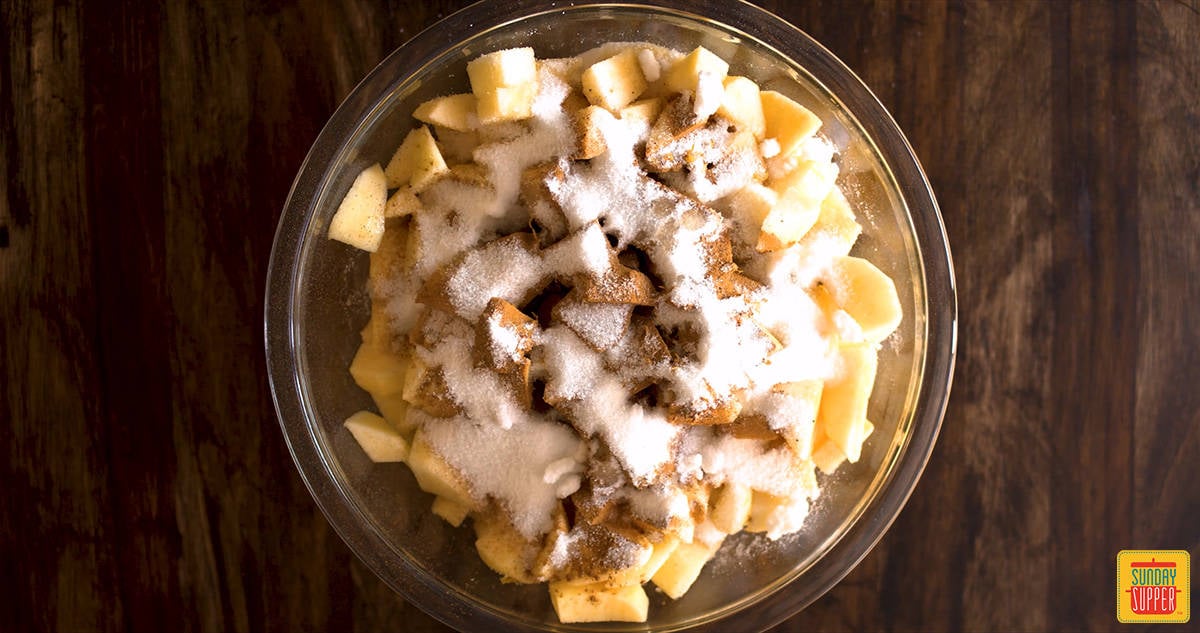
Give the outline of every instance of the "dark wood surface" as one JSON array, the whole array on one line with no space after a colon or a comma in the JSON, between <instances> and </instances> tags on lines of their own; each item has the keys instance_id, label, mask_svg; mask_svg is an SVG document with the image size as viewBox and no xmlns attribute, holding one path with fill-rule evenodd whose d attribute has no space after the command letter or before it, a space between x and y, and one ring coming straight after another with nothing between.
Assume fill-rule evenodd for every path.
<instances>
[{"instance_id":1,"label":"dark wood surface","mask_svg":"<svg viewBox=\"0 0 1200 633\"><path fill-rule=\"evenodd\" d=\"M0 630L365 630L437 631L444 627L392 593L354 558L316 509L292 464L273 413L263 359L262 292L274 228L294 174L323 123L354 84L391 50L461 2L132 3L8 0L0 3L0 426ZM824 43L863 78L904 128L937 191L955 257L961 317L957 376L940 442L911 501L877 548L842 583L779 630L1119 630L1114 613L1115 555L1122 548L1172 548L1200 554L1200 43L1200 2L765 2L763 3Z\"/></svg>"}]
</instances>

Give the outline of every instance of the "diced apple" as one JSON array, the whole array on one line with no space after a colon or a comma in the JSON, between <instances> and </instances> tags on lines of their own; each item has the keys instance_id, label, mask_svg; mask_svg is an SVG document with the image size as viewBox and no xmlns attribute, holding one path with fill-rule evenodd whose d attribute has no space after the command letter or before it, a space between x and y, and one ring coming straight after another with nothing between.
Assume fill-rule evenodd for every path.
<instances>
[{"instance_id":1,"label":"diced apple","mask_svg":"<svg viewBox=\"0 0 1200 633\"><path fill-rule=\"evenodd\" d=\"M563 624L594 622L645 622L648 612L648 597L640 583L619 587L611 587L603 584L591 585L581 585L559 582L550 582L549 589L552 604L559 619Z\"/></svg>"},{"instance_id":2,"label":"diced apple","mask_svg":"<svg viewBox=\"0 0 1200 633\"><path fill-rule=\"evenodd\" d=\"M451 181L462 185L479 189L484 189L493 190L494 186L491 180L491 174L487 168L477 163L469 162L451 166L445 178Z\"/></svg>"},{"instance_id":3,"label":"diced apple","mask_svg":"<svg viewBox=\"0 0 1200 633\"><path fill-rule=\"evenodd\" d=\"M738 230L739 239L744 243L754 247L758 242L762 224L778 201L778 195L773 189L757 183L751 183L729 196L728 201L728 206Z\"/></svg>"},{"instance_id":4,"label":"diced apple","mask_svg":"<svg viewBox=\"0 0 1200 633\"><path fill-rule=\"evenodd\" d=\"M619 117L623 120L643 120L648 127L652 125L662 110L664 102L661 97L656 97L636 101L621 109Z\"/></svg>"},{"instance_id":5,"label":"diced apple","mask_svg":"<svg viewBox=\"0 0 1200 633\"><path fill-rule=\"evenodd\" d=\"M768 520L770 516L784 502L784 498L761 491L753 491L750 510L745 528L748 532L762 533L768 530Z\"/></svg>"},{"instance_id":6,"label":"diced apple","mask_svg":"<svg viewBox=\"0 0 1200 633\"><path fill-rule=\"evenodd\" d=\"M477 516L472 522L477 536L476 547L480 557L487 566L501 575L504 580L511 582L531 583L538 581L532 570L540 550L538 543L526 540L512 525L503 513L488 512Z\"/></svg>"},{"instance_id":7,"label":"diced apple","mask_svg":"<svg viewBox=\"0 0 1200 633\"><path fill-rule=\"evenodd\" d=\"M834 473L839 466L845 461L846 457L840 448L826 436L822 433L820 439L818 440L812 453L812 460L815 466L827 475Z\"/></svg>"},{"instance_id":8,"label":"diced apple","mask_svg":"<svg viewBox=\"0 0 1200 633\"><path fill-rule=\"evenodd\" d=\"M440 97L424 102L416 108L413 114L414 118L428 124L447 128L461 132L468 132L474 129L478 124L476 96L472 93L465 93Z\"/></svg>"},{"instance_id":9,"label":"diced apple","mask_svg":"<svg viewBox=\"0 0 1200 633\"><path fill-rule=\"evenodd\" d=\"M479 505L472 497L470 489L463 476L429 445L422 431L418 430L414 435L411 443L407 462L422 490L474 510L479 509Z\"/></svg>"},{"instance_id":10,"label":"diced apple","mask_svg":"<svg viewBox=\"0 0 1200 633\"><path fill-rule=\"evenodd\" d=\"M480 145L479 136L476 131L462 132L445 127L435 126L433 130L440 152L447 164L470 162L473 158L473 152Z\"/></svg>"},{"instance_id":11,"label":"diced apple","mask_svg":"<svg viewBox=\"0 0 1200 633\"><path fill-rule=\"evenodd\" d=\"M375 392L371 392L372 398L381 415L407 439L411 439L415 427L408 414L409 405L400 392L388 394L382 394Z\"/></svg>"},{"instance_id":12,"label":"diced apple","mask_svg":"<svg viewBox=\"0 0 1200 633\"><path fill-rule=\"evenodd\" d=\"M772 389L778 396L789 400L789 410L797 413L777 430L778 435L784 439L798 460L810 460L813 447L815 422L823 389L823 381L816 379L776 384Z\"/></svg>"},{"instance_id":13,"label":"diced apple","mask_svg":"<svg viewBox=\"0 0 1200 633\"><path fill-rule=\"evenodd\" d=\"M750 532L765 533L768 538L773 540L799 529L808 513L808 500L802 496L778 496L755 489L753 497L750 516L745 529ZM815 477L809 468L806 472L808 481L803 483L810 489L815 488Z\"/></svg>"},{"instance_id":14,"label":"diced apple","mask_svg":"<svg viewBox=\"0 0 1200 633\"><path fill-rule=\"evenodd\" d=\"M745 77L735 76L725 77L724 84L724 94L717 114L728 119L740 128L753 134L755 139L760 141L764 139L765 121L759 87L755 82Z\"/></svg>"},{"instance_id":15,"label":"diced apple","mask_svg":"<svg viewBox=\"0 0 1200 633\"><path fill-rule=\"evenodd\" d=\"M747 486L733 482L727 482L714 491L710 499L709 519L715 528L727 534L733 534L742 530L749 518L752 498L752 490Z\"/></svg>"},{"instance_id":16,"label":"diced apple","mask_svg":"<svg viewBox=\"0 0 1200 633\"><path fill-rule=\"evenodd\" d=\"M720 545L720 540L713 544L707 544L698 541L689 543L680 543L652 578L655 585L672 599L678 599L685 594L698 577L704 566L716 552Z\"/></svg>"},{"instance_id":17,"label":"diced apple","mask_svg":"<svg viewBox=\"0 0 1200 633\"><path fill-rule=\"evenodd\" d=\"M635 50L628 50L594 64L584 71L581 78L583 94L591 104L603 107L615 114L635 100L648 87Z\"/></svg>"},{"instance_id":18,"label":"diced apple","mask_svg":"<svg viewBox=\"0 0 1200 633\"><path fill-rule=\"evenodd\" d=\"M409 446L398 430L377 414L367 411L359 411L345 420L344 424L369 458L375 463L398 462L404 461L408 457Z\"/></svg>"},{"instance_id":19,"label":"diced apple","mask_svg":"<svg viewBox=\"0 0 1200 633\"><path fill-rule=\"evenodd\" d=\"M388 199L385 205L384 212L384 218L402 217L419 211L423 208L423 204L413 191L411 186L405 185L398 188Z\"/></svg>"},{"instance_id":20,"label":"diced apple","mask_svg":"<svg viewBox=\"0 0 1200 633\"><path fill-rule=\"evenodd\" d=\"M663 540L653 545L653 550L646 562L640 569L637 581L639 584L647 582L658 572L681 542L680 538L668 536L663 538Z\"/></svg>"},{"instance_id":21,"label":"diced apple","mask_svg":"<svg viewBox=\"0 0 1200 633\"><path fill-rule=\"evenodd\" d=\"M535 83L537 72L534 50L529 47L502 50L483 55L468 63L467 70L472 90L476 97L493 92L497 89Z\"/></svg>"},{"instance_id":22,"label":"diced apple","mask_svg":"<svg viewBox=\"0 0 1200 633\"><path fill-rule=\"evenodd\" d=\"M816 216L816 209L801 206L777 205L764 220L756 249L761 252L767 252L780 250L798 241L805 235L815 222Z\"/></svg>"},{"instance_id":23,"label":"diced apple","mask_svg":"<svg viewBox=\"0 0 1200 633\"><path fill-rule=\"evenodd\" d=\"M498 88L493 92L479 96L477 105L480 122L486 124L508 121L516 121L528 118L532 115L532 107L537 90L536 84L528 84L519 86Z\"/></svg>"},{"instance_id":24,"label":"diced apple","mask_svg":"<svg viewBox=\"0 0 1200 633\"><path fill-rule=\"evenodd\" d=\"M467 69L473 93L477 100L477 113L480 124L489 124L504 121L512 121L528 118L532 113L532 105L537 93L537 66L532 48L516 48L499 51L482 56L468 63Z\"/></svg>"},{"instance_id":25,"label":"diced apple","mask_svg":"<svg viewBox=\"0 0 1200 633\"><path fill-rule=\"evenodd\" d=\"M402 355L390 352L376 341L375 344L362 343L351 363L349 370L356 383L363 389L373 394L381 394L386 395L400 392L404 386L409 363Z\"/></svg>"},{"instance_id":26,"label":"diced apple","mask_svg":"<svg viewBox=\"0 0 1200 633\"><path fill-rule=\"evenodd\" d=\"M449 170L428 127L422 126L410 131L389 162L386 170L387 188L398 188L406 184L410 185L414 193L419 193L439 176Z\"/></svg>"},{"instance_id":27,"label":"diced apple","mask_svg":"<svg viewBox=\"0 0 1200 633\"><path fill-rule=\"evenodd\" d=\"M455 527L459 527L471 511L467 506L442 496L437 496L434 501L432 507L432 512L446 521L451 525Z\"/></svg>"},{"instance_id":28,"label":"diced apple","mask_svg":"<svg viewBox=\"0 0 1200 633\"><path fill-rule=\"evenodd\" d=\"M817 425L852 463L858 460L864 438L866 413L877 370L877 353L873 344L856 344L840 346L841 370L838 376L826 381L818 414Z\"/></svg>"},{"instance_id":29,"label":"diced apple","mask_svg":"<svg viewBox=\"0 0 1200 633\"><path fill-rule=\"evenodd\" d=\"M763 222L762 231L757 247L759 251L772 251L781 249L801 240L815 224L820 214L821 203L835 185L837 171L836 166L805 161L790 173L771 185L778 195L778 201Z\"/></svg>"},{"instance_id":30,"label":"diced apple","mask_svg":"<svg viewBox=\"0 0 1200 633\"><path fill-rule=\"evenodd\" d=\"M862 330L863 338L868 342L878 342L890 335L902 320L902 311L894 282L871 262L860 258L847 256L835 258L831 267L828 287L836 303L850 315Z\"/></svg>"},{"instance_id":31,"label":"diced apple","mask_svg":"<svg viewBox=\"0 0 1200 633\"><path fill-rule=\"evenodd\" d=\"M601 106L591 105L578 111L574 117L574 126L579 150L572 158L583 160L594 158L601 155L607 151L607 145L599 121L599 117L611 116Z\"/></svg>"},{"instance_id":32,"label":"diced apple","mask_svg":"<svg viewBox=\"0 0 1200 633\"><path fill-rule=\"evenodd\" d=\"M378 247L385 229L384 209L387 197L387 182L384 172L377 163L361 171L356 178L340 204L330 224L328 234L330 238L369 252L374 252Z\"/></svg>"},{"instance_id":33,"label":"diced apple","mask_svg":"<svg viewBox=\"0 0 1200 633\"><path fill-rule=\"evenodd\" d=\"M861 232L861 228L847 200L838 188L834 187L822 202L816 223L800 242L814 248L819 244L823 252L829 252L838 255L848 255Z\"/></svg>"},{"instance_id":34,"label":"diced apple","mask_svg":"<svg viewBox=\"0 0 1200 633\"><path fill-rule=\"evenodd\" d=\"M764 119L764 138L775 138L779 144L781 155L791 155L807 139L817 132L821 125L821 120L811 111L783 94L770 90L759 93Z\"/></svg>"},{"instance_id":35,"label":"diced apple","mask_svg":"<svg viewBox=\"0 0 1200 633\"><path fill-rule=\"evenodd\" d=\"M719 82L723 81L727 74L729 68L728 63L715 54L702 47L697 47L692 52L675 62L666 73L663 79L665 86L670 90L676 92L690 92L695 94L698 88L701 73L708 73Z\"/></svg>"},{"instance_id":36,"label":"diced apple","mask_svg":"<svg viewBox=\"0 0 1200 633\"><path fill-rule=\"evenodd\" d=\"M413 357L409 363L404 379L402 393L404 399L412 405L433 416L442 418L454 416L461 412L460 407L451 394L440 367L430 367L418 357Z\"/></svg>"}]
</instances>

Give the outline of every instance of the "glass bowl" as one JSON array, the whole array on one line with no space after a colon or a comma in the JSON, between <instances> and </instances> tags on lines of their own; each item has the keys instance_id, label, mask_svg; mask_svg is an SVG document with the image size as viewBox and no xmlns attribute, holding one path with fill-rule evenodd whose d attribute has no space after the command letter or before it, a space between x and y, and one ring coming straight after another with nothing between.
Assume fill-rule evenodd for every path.
<instances>
[{"instance_id":1,"label":"glass bowl","mask_svg":"<svg viewBox=\"0 0 1200 633\"><path fill-rule=\"evenodd\" d=\"M324 127L296 177L275 237L266 291L265 329L268 369L279 419L295 463L318 505L347 544L382 579L411 602L452 627L474 630L601 630L605 631L765 629L798 612L826 592L862 559L896 517L914 487L932 451L946 405L953 369L956 334L956 303L950 254L934 196L913 152L891 117L860 80L827 50L789 23L743 2L699 3L663 0L652 5L635 2L596 4L535 1L476 4L444 19L391 54L357 86ZM869 258L895 280L905 317L898 330L884 344L868 417L877 425L857 464L846 464L822 482L822 491L802 532L773 542L747 533L731 537L685 597L673 601L652 589L649 620L644 624L559 625L544 585L505 585L476 556L471 527L452 528L430 512L431 497L419 489L405 464L371 464L341 423L351 413L374 405L347 372L369 310L366 254L325 237L330 219L355 176L368 164L385 161L412 125L412 108L430 97L469 90L464 65L479 54L510 47L533 46L539 58L568 56L609 41L648 41L687 51L700 44L731 62L730 74L745 75L802 103L825 120L821 131L837 148L843 176L839 180L865 228L854 253Z\"/></svg>"}]
</instances>

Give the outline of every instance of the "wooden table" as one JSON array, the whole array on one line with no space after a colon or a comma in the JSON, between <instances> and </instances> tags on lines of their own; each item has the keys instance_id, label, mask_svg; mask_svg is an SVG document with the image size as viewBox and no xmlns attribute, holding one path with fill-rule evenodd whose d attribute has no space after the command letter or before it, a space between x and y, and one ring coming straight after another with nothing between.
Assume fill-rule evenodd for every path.
<instances>
[{"instance_id":1,"label":"wooden table","mask_svg":"<svg viewBox=\"0 0 1200 633\"><path fill-rule=\"evenodd\" d=\"M0 419L6 438L0 453L1 630L442 630L440 624L394 595L349 552L317 509L293 467L274 417L263 360L262 291L274 229L293 176L322 124L355 83L391 50L461 2L214 3L82 3L21 0L0 3ZM961 320L956 382L937 449L907 508L871 555L836 588L779 630L1114 630L1114 558L1124 548L1200 549L1200 37L1200 3L1172 2L846 2L763 3L817 38L862 76L907 132L939 197L956 262Z\"/></svg>"}]
</instances>

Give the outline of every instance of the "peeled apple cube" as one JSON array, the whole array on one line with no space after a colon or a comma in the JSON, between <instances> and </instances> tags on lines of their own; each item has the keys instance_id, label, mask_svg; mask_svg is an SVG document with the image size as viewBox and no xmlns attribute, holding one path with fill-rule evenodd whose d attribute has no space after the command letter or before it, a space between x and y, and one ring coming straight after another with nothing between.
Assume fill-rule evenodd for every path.
<instances>
[{"instance_id":1,"label":"peeled apple cube","mask_svg":"<svg viewBox=\"0 0 1200 633\"><path fill-rule=\"evenodd\" d=\"M846 460L846 456L834 442L823 436L812 454L812 461L817 468L827 475L833 474L840 465ZM861 435L864 442L873 433L874 425L868 420L864 419Z\"/></svg>"},{"instance_id":2,"label":"peeled apple cube","mask_svg":"<svg viewBox=\"0 0 1200 633\"><path fill-rule=\"evenodd\" d=\"M411 438L415 428L408 415L409 404L403 397L401 392L382 394L375 392L370 392L373 400L383 418L394 427L406 438Z\"/></svg>"},{"instance_id":3,"label":"peeled apple cube","mask_svg":"<svg viewBox=\"0 0 1200 633\"><path fill-rule=\"evenodd\" d=\"M583 93L590 103L603 107L615 114L635 100L647 87L647 82L643 75L636 51L627 50L621 53L592 65L583 72L581 80Z\"/></svg>"},{"instance_id":4,"label":"peeled apple cube","mask_svg":"<svg viewBox=\"0 0 1200 633\"><path fill-rule=\"evenodd\" d=\"M350 373L359 387L373 394L389 395L400 392L403 388L409 363L404 357L384 350L381 344L373 344L363 343L359 348L349 368Z\"/></svg>"},{"instance_id":5,"label":"peeled apple cube","mask_svg":"<svg viewBox=\"0 0 1200 633\"><path fill-rule=\"evenodd\" d=\"M459 527L471 510L466 506L451 500L444 497L439 496L435 498L432 507L432 512L446 521L451 525L455 527Z\"/></svg>"},{"instance_id":6,"label":"peeled apple cube","mask_svg":"<svg viewBox=\"0 0 1200 633\"><path fill-rule=\"evenodd\" d=\"M828 475L833 473L846 459L845 455L838 446L826 437L823 437L821 442L817 444L812 453L812 460L815 466L824 473Z\"/></svg>"},{"instance_id":7,"label":"peeled apple cube","mask_svg":"<svg viewBox=\"0 0 1200 633\"><path fill-rule=\"evenodd\" d=\"M532 105L537 93L537 83L532 83L517 86L498 88L493 92L478 96L477 111L480 122L486 124L507 121L515 121L529 118L532 114Z\"/></svg>"},{"instance_id":8,"label":"peeled apple cube","mask_svg":"<svg viewBox=\"0 0 1200 633\"><path fill-rule=\"evenodd\" d=\"M449 464L426 441L422 432L418 430L413 437L407 461L421 489L473 510L479 505L473 500L468 487L460 473Z\"/></svg>"},{"instance_id":9,"label":"peeled apple cube","mask_svg":"<svg viewBox=\"0 0 1200 633\"><path fill-rule=\"evenodd\" d=\"M655 575L681 542L680 538L672 537L666 537L661 541L653 545L653 549L649 558L641 568L637 580L638 584L648 582Z\"/></svg>"},{"instance_id":10,"label":"peeled apple cube","mask_svg":"<svg viewBox=\"0 0 1200 633\"><path fill-rule=\"evenodd\" d=\"M438 127L442 127L461 132L468 132L477 127L478 119L476 114L477 104L476 96L471 93L464 93L445 96L432 99L421 104L414 110L413 117L420 121Z\"/></svg>"},{"instance_id":11,"label":"peeled apple cube","mask_svg":"<svg viewBox=\"0 0 1200 633\"><path fill-rule=\"evenodd\" d=\"M409 215L422 209L423 204L413 191L410 185L406 185L398 188L388 199L385 205L384 214L385 218L401 217Z\"/></svg>"},{"instance_id":12,"label":"peeled apple cube","mask_svg":"<svg viewBox=\"0 0 1200 633\"><path fill-rule=\"evenodd\" d=\"M652 579L656 586L672 599L678 599L685 594L698 577L704 566L712 557L720 546L720 542L711 545L698 542L680 543L654 575Z\"/></svg>"},{"instance_id":13,"label":"peeled apple cube","mask_svg":"<svg viewBox=\"0 0 1200 633\"><path fill-rule=\"evenodd\" d=\"M760 92L760 99L764 117L764 138L775 138L779 144L781 155L790 155L798 149L802 143L817 132L821 125L821 120L811 111L783 94L769 90Z\"/></svg>"},{"instance_id":14,"label":"peeled apple cube","mask_svg":"<svg viewBox=\"0 0 1200 633\"><path fill-rule=\"evenodd\" d=\"M772 389L792 401L792 407L809 412L805 419L793 419L788 424L777 430L779 434L788 444L797 458L804 460L809 459L813 449L815 421L824 387L823 381L815 379L783 383L776 386Z\"/></svg>"},{"instance_id":15,"label":"peeled apple cube","mask_svg":"<svg viewBox=\"0 0 1200 633\"><path fill-rule=\"evenodd\" d=\"M369 458L375 463L402 462L408 456L409 446L398 430L394 428L383 418L368 411L359 411L348 418L344 424Z\"/></svg>"},{"instance_id":16,"label":"peeled apple cube","mask_svg":"<svg viewBox=\"0 0 1200 633\"><path fill-rule=\"evenodd\" d=\"M330 238L369 252L374 252L378 247L385 229L384 209L387 197L387 182L384 171L376 164L365 169L358 175L343 199L330 223L328 234Z\"/></svg>"},{"instance_id":17,"label":"peeled apple cube","mask_svg":"<svg viewBox=\"0 0 1200 633\"><path fill-rule=\"evenodd\" d=\"M778 200L762 224L762 231L757 248L761 252L779 250L799 241L812 229L820 216L821 204L835 185L837 173L836 166L819 164L806 161L771 186L778 193Z\"/></svg>"},{"instance_id":18,"label":"peeled apple cube","mask_svg":"<svg viewBox=\"0 0 1200 633\"><path fill-rule=\"evenodd\" d=\"M696 93L701 73L710 73L717 81L723 81L727 74L729 66L725 61L715 54L702 47L698 47L690 53L676 62L667 72L664 78L664 82L669 91Z\"/></svg>"},{"instance_id":19,"label":"peeled apple cube","mask_svg":"<svg viewBox=\"0 0 1200 633\"><path fill-rule=\"evenodd\" d=\"M534 51L530 46L497 51L480 56L466 65L472 91L477 97L483 94L493 92L498 88L509 87L536 82L536 60Z\"/></svg>"},{"instance_id":20,"label":"peeled apple cube","mask_svg":"<svg viewBox=\"0 0 1200 633\"><path fill-rule=\"evenodd\" d=\"M447 166L428 127L422 126L409 132L387 165L386 172L388 188L398 188L404 185L410 185L413 193L418 193L447 171Z\"/></svg>"},{"instance_id":21,"label":"peeled apple cube","mask_svg":"<svg viewBox=\"0 0 1200 633\"><path fill-rule=\"evenodd\" d=\"M648 126L652 125L662 110L664 103L662 97L656 97L636 101L621 109L620 116L621 120L639 119L646 122Z\"/></svg>"},{"instance_id":22,"label":"peeled apple cube","mask_svg":"<svg viewBox=\"0 0 1200 633\"><path fill-rule=\"evenodd\" d=\"M477 100L477 113L479 122L484 124L528 118L532 113L532 105L537 93L537 67L533 49L527 47L502 50L484 55L468 63L467 69L472 91Z\"/></svg>"},{"instance_id":23,"label":"peeled apple cube","mask_svg":"<svg viewBox=\"0 0 1200 633\"><path fill-rule=\"evenodd\" d=\"M537 582L531 570L540 549L537 543L525 540L517 530L503 517L490 517L485 515L476 518L473 523L477 538L476 547L479 556L488 567L502 576L506 580L524 583Z\"/></svg>"},{"instance_id":24,"label":"peeled apple cube","mask_svg":"<svg viewBox=\"0 0 1200 633\"><path fill-rule=\"evenodd\" d=\"M717 114L727 118L741 129L752 133L757 140L763 140L765 129L765 121L759 87L755 82L745 77L733 76L725 78L722 102L718 109Z\"/></svg>"},{"instance_id":25,"label":"peeled apple cube","mask_svg":"<svg viewBox=\"0 0 1200 633\"><path fill-rule=\"evenodd\" d=\"M778 201L778 194L773 190L763 185L752 182L727 197L727 204L737 229L739 240L751 246L756 246L759 241L763 222Z\"/></svg>"},{"instance_id":26,"label":"peeled apple cube","mask_svg":"<svg viewBox=\"0 0 1200 633\"><path fill-rule=\"evenodd\" d=\"M759 252L767 252L781 250L801 240L815 223L819 211L812 207L800 204L784 204L782 200L768 214L763 220L756 248Z\"/></svg>"},{"instance_id":27,"label":"peeled apple cube","mask_svg":"<svg viewBox=\"0 0 1200 633\"><path fill-rule=\"evenodd\" d=\"M603 117L612 118L601 106L591 105L583 108L576 112L573 119L578 151L572 158L583 160L594 158L606 152L607 146L600 123Z\"/></svg>"},{"instance_id":28,"label":"peeled apple cube","mask_svg":"<svg viewBox=\"0 0 1200 633\"><path fill-rule=\"evenodd\" d=\"M619 587L610 587L599 584L589 585L578 585L560 582L550 582L549 591L553 607L561 622L565 624L574 623L615 621L620 622L645 622L648 612L648 597L640 584L633 584Z\"/></svg>"},{"instance_id":29,"label":"peeled apple cube","mask_svg":"<svg viewBox=\"0 0 1200 633\"><path fill-rule=\"evenodd\" d=\"M816 222L800 243L812 246L819 242L823 243L823 248L830 249L832 244L833 252L839 255L848 255L862 230L847 200L838 188L834 187L822 202Z\"/></svg>"},{"instance_id":30,"label":"peeled apple cube","mask_svg":"<svg viewBox=\"0 0 1200 633\"><path fill-rule=\"evenodd\" d=\"M867 408L877 369L877 353L874 344L863 344L844 345L840 348L841 370L837 377L826 381L819 408L817 424L829 438L846 456L851 463L858 461L864 437Z\"/></svg>"},{"instance_id":31,"label":"peeled apple cube","mask_svg":"<svg viewBox=\"0 0 1200 633\"><path fill-rule=\"evenodd\" d=\"M862 330L864 339L869 342L878 342L890 335L901 322L902 312L895 284L891 279L868 260L850 256L835 258L831 271L829 288L835 302L852 317Z\"/></svg>"},{"instance_id":32,"label":"peeled apple cube","mask_svg":"<svg viewBox=\"0 0 1200 633\"><path fill-rule=\"evenodd\" d=\"M733 534L742 530L749 518L753 491L747 486L731 482L727 482L713 492L710 502L709 520L719 530L727 534Z\"/></svg>"}]
</instances>

